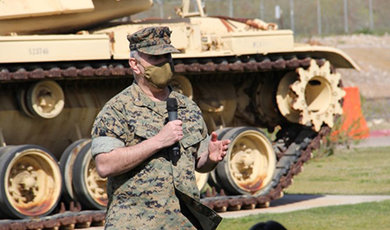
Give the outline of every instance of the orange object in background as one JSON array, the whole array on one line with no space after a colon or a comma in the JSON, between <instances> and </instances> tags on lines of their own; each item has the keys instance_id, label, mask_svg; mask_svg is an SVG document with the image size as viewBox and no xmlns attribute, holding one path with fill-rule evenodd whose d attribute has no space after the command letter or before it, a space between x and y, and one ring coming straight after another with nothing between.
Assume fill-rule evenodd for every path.
<instances>
[{"instance_id":1,"label":"orange object in background","mask_svg":"<svg viewBox=\"0 0 390 230\"><path fill-rule=\"evenodd\" d=\"M343 116L341 121L341 125L334 131L332 136L342 133L354 139L361 139L365 138L369 136L369 129L367 125L366 121L362 113L360 97L359 90L357 87L347 87L343 89L347 92L346 93L343 104Z\"/></svg>"}]
</instances>

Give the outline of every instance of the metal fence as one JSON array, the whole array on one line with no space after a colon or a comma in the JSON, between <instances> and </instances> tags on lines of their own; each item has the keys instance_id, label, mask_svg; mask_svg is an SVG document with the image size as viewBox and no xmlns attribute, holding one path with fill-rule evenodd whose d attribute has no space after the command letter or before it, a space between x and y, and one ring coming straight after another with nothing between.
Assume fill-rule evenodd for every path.
<instances>
[{"instance_id":1,"label":"metal fence","mask_svg":"<svg viewBox=\"0 0 390 230\"><path fill-rule=\"evenodd\" d=\"M276 22L283 29L292 29L296 35L306 36L359 33L376 33L380 34L390 32L390 1L386 0L203 0L207 15L219 15L246 18L259 18L267 22ZM181 6L181 1L177 0L155 0L153 8L150 11L132 16L137 19L152 17L173 18L177 18L174 8Z\"/></svg>"}]
</instances>

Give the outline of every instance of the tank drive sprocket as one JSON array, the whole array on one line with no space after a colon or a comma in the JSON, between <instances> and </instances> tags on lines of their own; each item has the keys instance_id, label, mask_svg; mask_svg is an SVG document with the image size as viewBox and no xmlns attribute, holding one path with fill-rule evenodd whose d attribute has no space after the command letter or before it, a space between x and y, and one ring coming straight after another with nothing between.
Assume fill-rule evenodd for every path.
<instances>
[{"instance_id":1,"label":"tank drive sprocket","mask_svg":"<svg viewBox=\"0 0 390 230\"><path fill-rule=\"evenodd\" d=\"M310 66L306 69L301 67L297 68L295 72L290 72L283 76L278 88L277 101L280 112L290 121L308 126L313 126L314 131L319 131L323 123L333 128L335 116L342 114L341 100L344 96L345 92L340 85L340 74L332 72L330 62L326 61L320 66L315 59L311 59Z\"/></svg>"}]
</instances>

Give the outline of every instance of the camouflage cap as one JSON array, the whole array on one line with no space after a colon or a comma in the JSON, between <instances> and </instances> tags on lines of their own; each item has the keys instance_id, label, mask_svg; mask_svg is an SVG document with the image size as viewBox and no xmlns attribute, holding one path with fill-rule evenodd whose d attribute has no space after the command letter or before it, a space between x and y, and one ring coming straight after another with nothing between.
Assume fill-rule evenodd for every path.
<instances>
[{"instance_id":1,"label":"camouflage cap","mask_svg":"<svg viewBox=\"0 0 390 230\"><path fill-rule=\"evenodd\" d=\"M138 50L143 53L151 55L160 55L170 53L176 53L181 52L171 45L170 36L171 32L168 27L147 27L127 36L128 41L129 40L130 44L129 46L131 51Z\"/></svg>"}]
</instances>

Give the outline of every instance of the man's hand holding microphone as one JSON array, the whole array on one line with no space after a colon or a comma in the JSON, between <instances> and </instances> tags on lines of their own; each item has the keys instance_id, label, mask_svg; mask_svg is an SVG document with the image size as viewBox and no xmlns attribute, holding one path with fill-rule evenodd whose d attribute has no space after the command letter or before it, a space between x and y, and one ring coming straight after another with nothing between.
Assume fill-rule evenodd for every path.
<instances>
[{"instance_id":1,"label":"man's hand holding microphone","mask_svg":"<svg viewBox=\"0 0 390 230\"><path fill-rule=\"evenodd\" d=\"M182 121L178 120L177 109L177 100L174 98L168 98L167 100L168 122L160 131L156 136L159 140L162 148L171 147L170 153L175 164L180 156L179 142L183 137ZM217 163L222 160L226 155L230 142L230 140L218 140L217 138L218 136L216 132L212 132L210 140L208 147L208 153L202 154L201 155L204 159L200 160L201 162L206 163Z\"/></svg>"},{"instance_id":2,"label":"man's hand holding microphone","mask_svg":"<svg viewBox=\"0 0 390 230\"><path fill-rule=\"evenodd\" d=\"M168 98L167 100L168 122L160 131L157 135L158 136L160 141L163 146L163 148L166 147L172 146L176 150L174 151L179 151L178 142L183 138L182 121L178 120L177 111L177 100L174 98Z\"/></svg>"}]
</instances>

